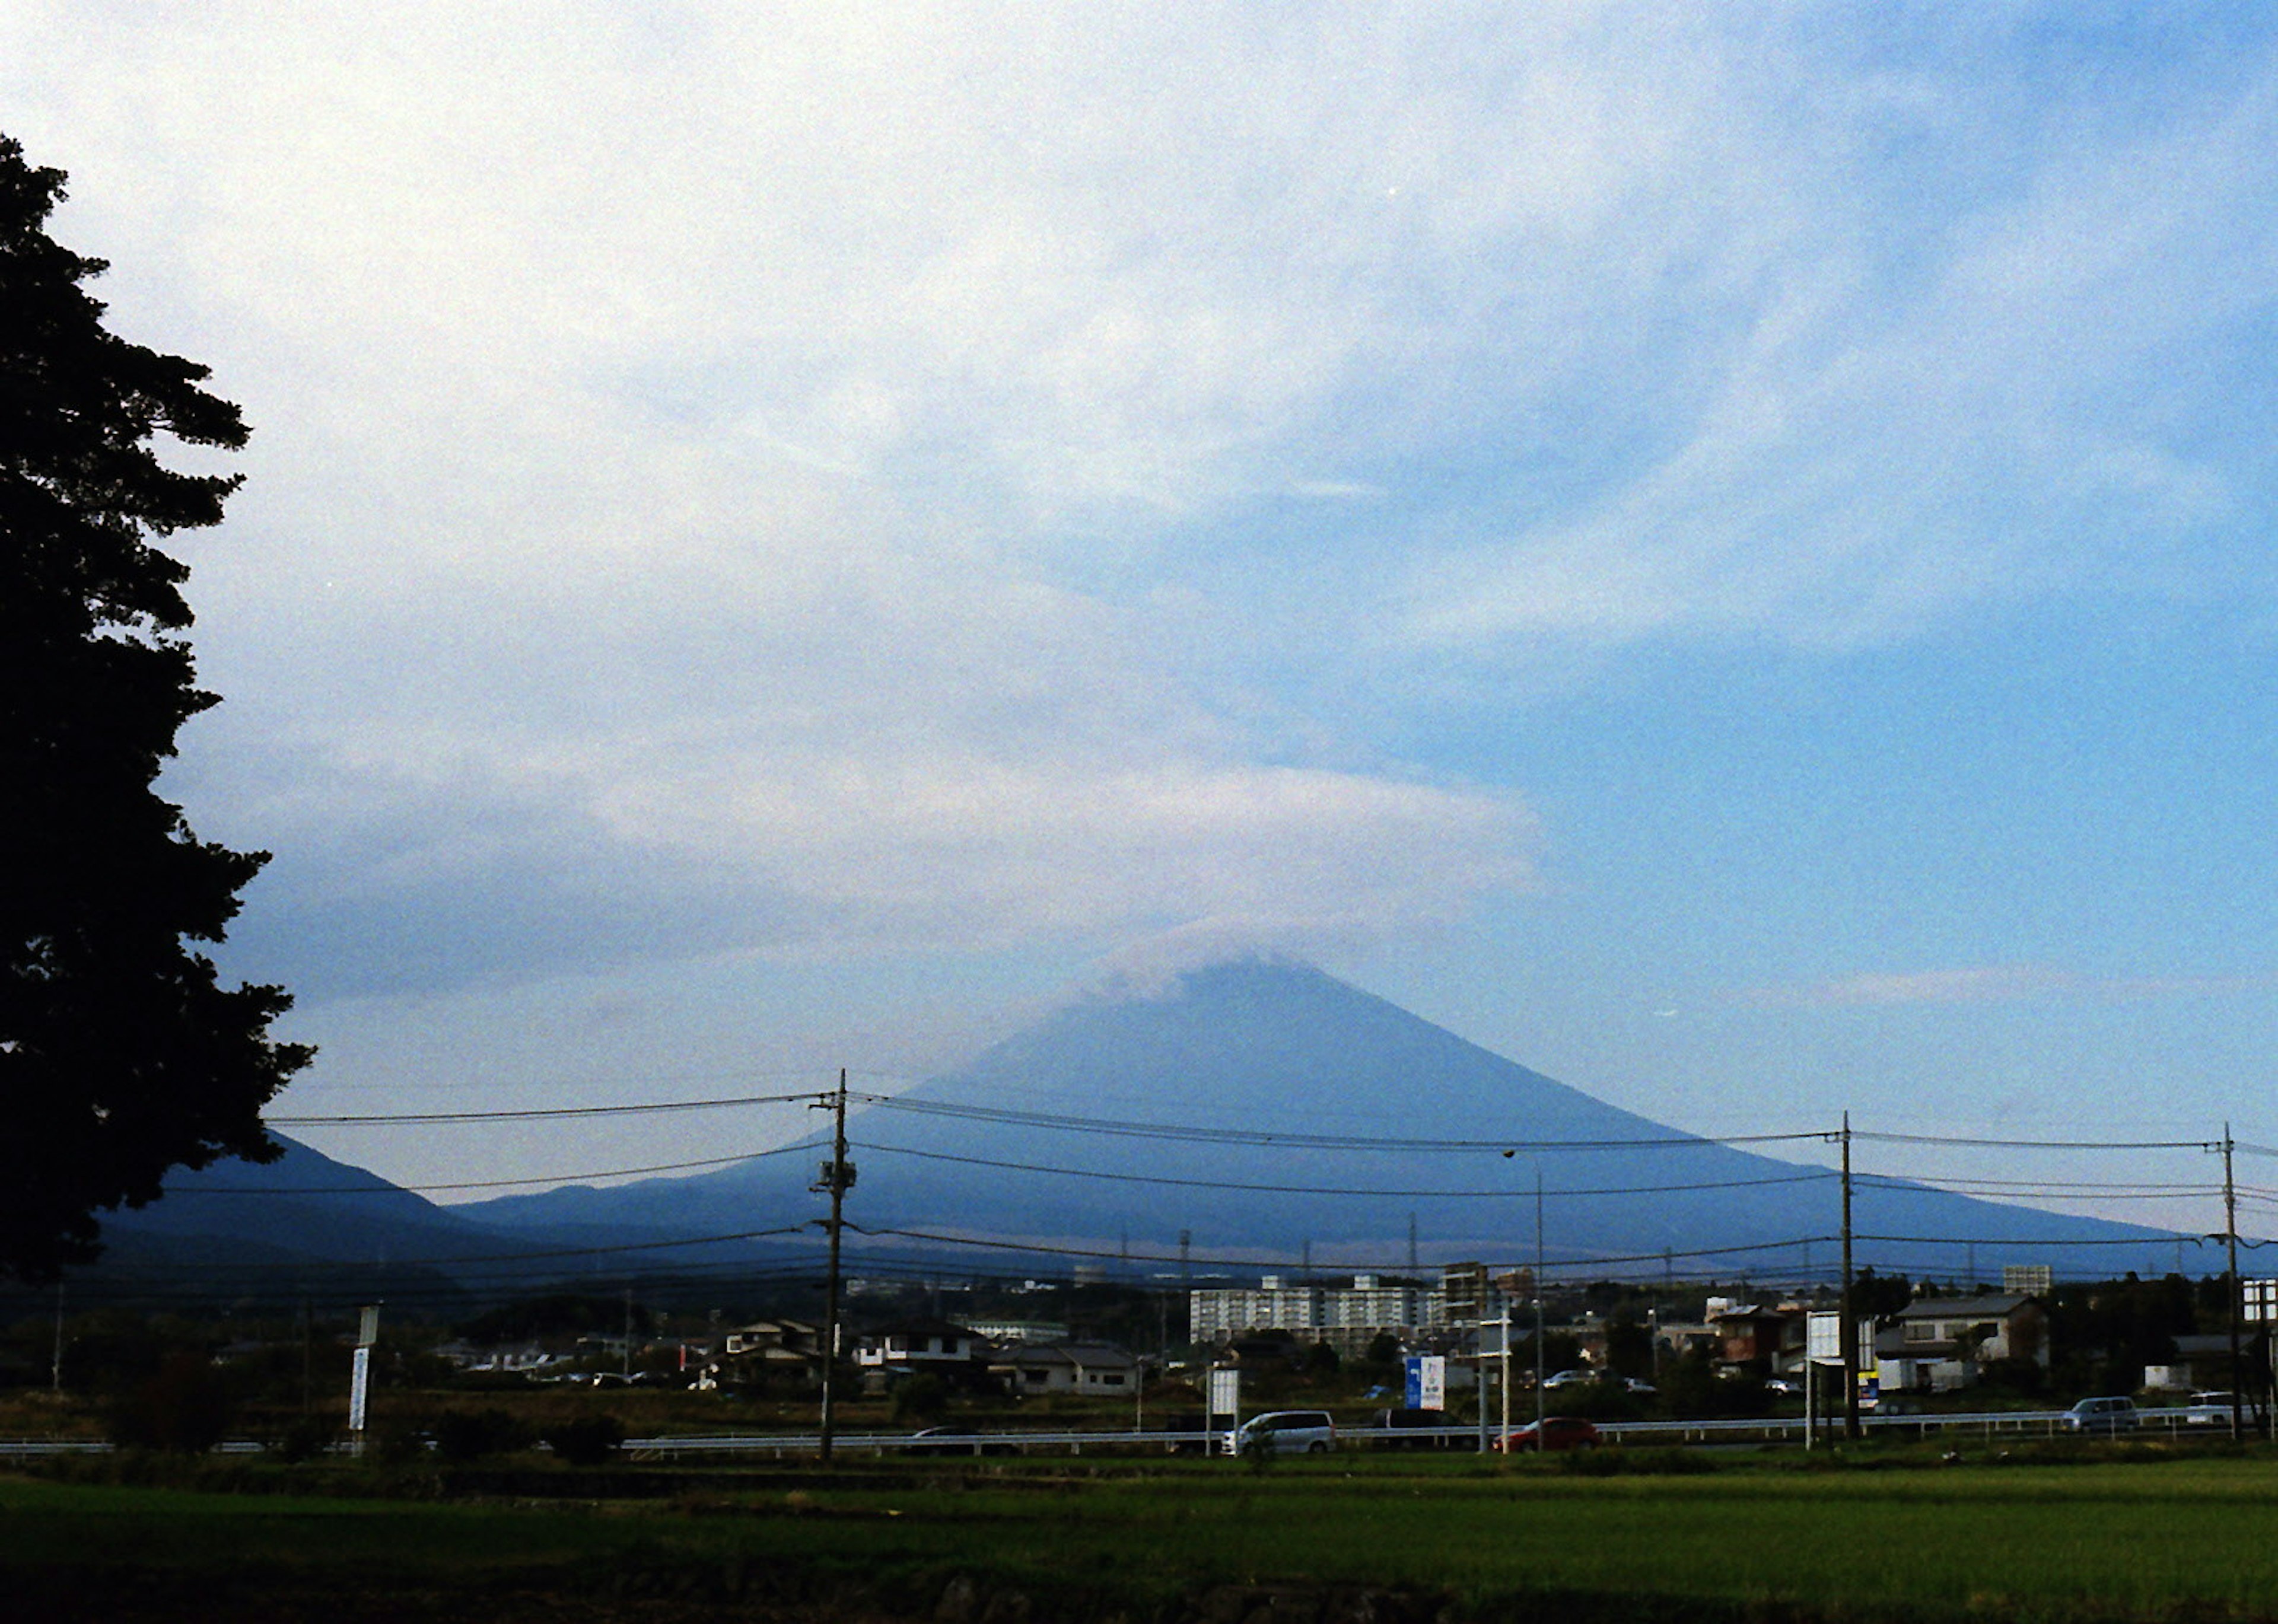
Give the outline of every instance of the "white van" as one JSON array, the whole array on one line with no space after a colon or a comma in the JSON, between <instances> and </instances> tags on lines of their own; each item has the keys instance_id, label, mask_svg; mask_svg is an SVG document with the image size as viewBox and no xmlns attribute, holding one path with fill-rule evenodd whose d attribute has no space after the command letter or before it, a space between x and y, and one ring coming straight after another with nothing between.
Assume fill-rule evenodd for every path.
<instances>
[{"instance_id":1,"label":"white van","mask_svg":"<svg viewBox=\"0 0 2278 1624\"><path fill-rule=\"evenodd\" d=\"M1231 1455L1246 1455L1252 1448L1267 1449L1273 1453L1326 1453L1335 1445L1335 1430L1328 1412L1319 1410L1286 1410L1263 1413L1244 1422L1224 1439L1223 1452Z\"/></svg>"}]
</instances>

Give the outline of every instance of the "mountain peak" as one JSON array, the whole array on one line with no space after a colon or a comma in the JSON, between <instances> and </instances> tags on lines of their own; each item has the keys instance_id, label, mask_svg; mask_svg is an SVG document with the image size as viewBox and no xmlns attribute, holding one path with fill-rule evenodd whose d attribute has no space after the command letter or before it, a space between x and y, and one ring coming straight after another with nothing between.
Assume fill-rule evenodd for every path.
<instances>
[{"instance_id":1,"label":"mountain peak","mask_svg":"<svg viewBox=\"0 0 2278 1624\"><path fill-rule=\"evenodd\" d=\"M1111 960L1101 975L1072 993L1065 1002L1156 1001L1188 995L1193 989L1248 980L1260 985L1336 980L1311 961L1284 950L1261 946L1229 949L1223 944L1173 941L1128 950Z\"/></svg>"},{"instance_id":2,"label":"mountain peak","mask_svg":"<svg viewBox=\"0 0 2278 1624\"><path fill-rule=\"evenodd\" d=\"M1113 975L958 1069L865 1108L850 1129L862 1174L857 1204L873 1231L943 1229L1000 1240L1167 1249L1194 1237L1227 1256L1334 1246L1341 1257L1382 1260L1424 1243L1438 1256L1517 1258L1541 1249L1568 1269L1708 1255L1717 1266L1811 1272L1837 1223L1834 1175L1699 1139L1618 1109L1489 1051L1298 958L1261 951ZM641 1190L590 1192L587 1217L669 1211L692 1223L699 1195L738 1224L813 1214L808 1158L776 1155ZM1871 1194L1878 1233L1920 1236L2116 1235L2113 1226L1884 1186Z\"/></svg>"}]
</instances>

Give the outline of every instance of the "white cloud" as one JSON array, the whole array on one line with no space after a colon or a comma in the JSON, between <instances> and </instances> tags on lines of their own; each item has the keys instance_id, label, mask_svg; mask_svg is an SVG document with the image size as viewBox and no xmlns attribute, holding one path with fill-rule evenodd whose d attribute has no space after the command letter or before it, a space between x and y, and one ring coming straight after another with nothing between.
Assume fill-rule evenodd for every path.
<instances>
[{"instance_id":1,"label":"white cloud","mask_svg":"<svg viewBox=\"0 0 2278 1624\"><path fill-rule=\"evenodd\" d=\"M1748 330L1684 432L1629 479L1609 482L1577 511L1452 549L1418 571L1410 629L1432 642L1548 637L1603 648L1651 637L1752 637L1833 647L1891 640L1990 601L2126 584L2138 591L2175 585L2175 556L2240 513L2248 468L2220 460L2231 414L2221 395L2177 381L2278 302L2278 236L2267 205L2278 172L2278 70L2267 66L2244 93L2012 170L2015 144L1951 155L1960 174L1983 167L1991 194L1937 222L1943 240L1905 240L1915 264L1900 276L1900 245L1877 240L1884 224L1845 206L1845 166L1756 154L1813 202L1788 237L1759 239L1763 289L1751 302ZM1814 133L1836 152L1861 144L1870 131L1838 126ZM1844 117L1883 118L1886 103L1839 107ZM1967 126L1943 133L1959 145L1981 133Z\"/></svg>"},{"instance_id":2,"label":"white cloud","mask_svg":"<svg viewBox=\"0 0 2278 1624\"><path fill-rule=\"evenodd\" d=\"M167 10L73 3L0 14L0 80L39 158L75 171L65 237L114 256L121 327L213 362L257 430L230 532L195 544L205 670L233 704L209 731L208 829L286 851L273 885L312 908L516 869L532 904L608 892L625 863L711 940L747 908L768 931L969 942L1143 930L1395 930L1531 884L1533 833L1518 794L1387 757L1357 722L1312 713L1257 651L1372 691L1389 660L1563 640L1601 650L1662 636L1758 637L1825 647L1892 635L1989 595L2080 579L2137 529L2179 538L2245 500L2227 462L2128 400L2171 349L2267 304L2270 123L2260 95L2065 148L1966 151L1993 65L1864 72L1848 23L1782 8L1248 8L669 6L218 4ZM1879 164L1911 140L1935 150L1945 191L1894 204ZM1256 543L1227 520L1296 497L1298 539ZM1387 654L1380 615L1410 583L1410 646Z\"/></svg>"}]
</instances>

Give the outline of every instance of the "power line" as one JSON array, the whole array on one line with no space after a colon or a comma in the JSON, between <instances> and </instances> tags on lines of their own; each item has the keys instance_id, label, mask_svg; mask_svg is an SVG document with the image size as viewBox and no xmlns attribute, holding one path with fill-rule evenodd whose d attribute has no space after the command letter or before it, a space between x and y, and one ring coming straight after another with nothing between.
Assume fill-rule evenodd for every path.
<instances>
[{"instance_id":1,"label":"power line","mask_svg":"<svg viewBox=\"0 0 2278 1624\"><path fill-rule=\"evenodd\" d=\"M2007 1236L1933 1237L1854 1233L1855 1240L1882 1244L1954 1247L2167 1247L2183 1240L2198 1245L2205 1238L2176 1232L2159 1231L2138 1237L2112 1238L2037 1238Z\"/></svg>"},{"instance_id":2,"label":"power line","mask_svg":"<svg viewBox=\"0 0 2278 1624\"><path fill-rule=\"evenodd\" d=\"M439 1269L462 1264L531 1262L560 1258L592 1258L746 1241L801 1232L813 1226L810 1222L775 1228L712 1235L454 1256L394 1258L375 1261L307 1258L237 1263L227 1267L270 1275L294 1270L344 1272L351 1270L365 1272L414 1269ZM184 1264L185 1271L214 1272L214 1266L203 1262Z\"/></svg>"},{"instance_id":3,"label":"power line","mask_svg":"<svg viewBox=\"0 0 2278 1624\"><path fill-rule=\"evenodd\" d=\"M1175 1254L1135 1254L1037 1242L990 1240L898 1228L859 1229L867 1236L890 1236L957 1247L1109 1260L1125 1263L1180 1264L1182 1260ZM1784 1250L1825 1243L1837 1239L1831 1235L1809 1235L1766 1241L1632 1254L1610 1254L1556 1260L1563 1269L1593 1269L1617 1263L1659 1262L1669 1258L1694 1258ZM1282 1261L1231 1258L1192 1260L1221 1267L1282 1271L1292 1266ZM1381 1263L1359 1262L1349 1265L1334 1262L1316 1267L1316 1273L1382 1272Z\"/></svg>"},{"instance_id":4,"label":"power line","mask_svg":"<svg viewBox=\"0 0 2278 1624\"><path fill-rule=\"evenodd\" d=\"M585 1118L725 1109L772 1103L819 1102L829 1097L823 1093L806 1093L618 1105L479 1111L318 1116L281 1116L264 1118L266 1125L287 1127L357 1125L434 1125L462 1122Z\"/></svg>"},{"instance_id":5,"label":"power line","mask_svg":"<svg viewBox=\"0 0 2278 1624\"><path fill-rule=\"evenodd\" d=\"M559 1186L593 1180L712 1168L815 1148L803 1141L784 1146L692 1161L573 1173L449 1183L387 1184L383 1187L333 1186L186 1186L166 1190L166 1196L205 1194L254 1195L381 1195L525 1186L534 1185Z\"/></svg>"},{"instance_id":6,"label":"power line","mask_svg":"<svg viewBox=\"0 0 2278 1624\"><path fill-rule=\"evenodd\" d=\"M2068 1181L2045 1182L1966 1178L1947 1178L1860 1174L1854 1178L1858 1186L1904 1193L1929 1190L1957 1194L2068 1200L2102 1199L2133 1200L2209 1199L2221 1195L2220 1186Z\"/></svg>"},{"instance_id":7,"label":"power line","mask_svg":"<svg viewBox=\"0 0 2278 1624\"><path fill-rule=\"evenodd\" d=\"M1855 1130L1852 1137L1856 1140L1892 1143L1955 1147L2074 1150L2175 1150L2185 1149L2212 1152L2221 1149L2220 1141L2201 1140L2153 1141L2009 1140L2003 1139L1920 1135Z\"/></svg>"},{"instance_id":8,"label":"power line","mask_svg":"<svg viewBox=\"0 0 2278 1624\"><path fill-rule=\"evenodd\" d=\"M1825 1140L1827 1132L1812 1132L1730 1136L1669 1135L1649 1138L1530 1141L1508 1137L1481 1140L1421 1139L1320 1134L1093 1118L939 1102L914 1101L904 1096L864 1095L865 1102L885 1109L1017 1126L1181 1141L1327 1149L1487 1154L1528 1154L1647 1148L1702 1147L1740 1144Z\"/></svg>"},{"instance_id":9,"label":"power line","mask_svg":"<svg viewBox=\"0 0 2278 1624\"><path fill-rule=\"evenodd\" d=\"M912 1147L863 1142L855 1147L865 1151L999 1170L1082 1178L1089 1181L1140 1183L1222 1191L1326 1196L1414 1199L1516 1199L1530 1193L1510 1188L1471 1190L1361 1188L1253 1183L1178 1178L1167 1175L1097 1171L915 1149ZM1785 1186L1800 1183L1823 1182L1838 1176L1831 1170L1816 1170L1785 1177L1657 1186L1549 1190L1547 1194L1563 1197L1655 1194L1704 1190Z\"/></svg>"}]
</instances>

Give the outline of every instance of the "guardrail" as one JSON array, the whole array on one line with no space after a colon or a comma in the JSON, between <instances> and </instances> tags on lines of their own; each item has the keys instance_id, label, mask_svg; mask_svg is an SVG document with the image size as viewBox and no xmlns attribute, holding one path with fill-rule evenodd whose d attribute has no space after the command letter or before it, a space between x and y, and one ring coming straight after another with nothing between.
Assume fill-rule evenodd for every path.
<instances>
[{"instance_id":1,"label":"guardrail","mask_svg":"<svg viewBox=\"0 0 2278 1624\"><path fill-rule=\"evenodd\" d=\"M963 1454L1140 1450L1212 1453L1221 1448L1226 1433L1221 1431L1089 1431L840 1435L834 1446L845 1452ZM1677 1445L1801 1442L1807 1430L1800 1417L1725 1420L1604 1422L1597 1424L1606 1439ZM1878 1432L2031 1437L2075 1437L2067 1411L1863 1415L1863 1425ZM745 1453L786 1457L815 1452L818 1442L813 1434L630 1438L624 1447L644 1459ZM1456 1452L1478 1449L1482 1435L1476 1424L1421 1428L1339 1427L1340 1445L1433 1447ZM2139 1411L2136 1431L2221 1437L2228 1429L2193 1426L2178 1409ZM1823 1439L1840 1435L1841 1418L1817 1422Z\"/></svg>"},{"instance_id":2,"label":"guardrail","mask_svg":"<svg viewBox=\"0 0 2278 1624\"><path fill-rule=\"evenodd\" d=\"M851 1454L992 1455L1128 1452L1218 1453L1227 1434L1220 1430L1097 1430L839 1434L835 1449ZM1800 1417L1732 1420L1600 1422L1598 1430L1609 1442L1698 1445L1800 1442L1807 1430ZM1865 1414L1863 1425L1877 1432L2022 1437L2076 1436L2066 1410L1926 1414ZM764 1456L784 1459L814 1455L820 1447L816 1434L721 1434L629 1437L623 1448L635 1460ZM1476 1424L1434 1427L1339 1427L1340 1445L1477 1451L1483 1435ZM110 1452L114 1446L106 1441L49 1437L0 1439L0 1459ZM2179 1408L2138 1411L2134 1432L2224 1438L2228 1427L2192 1423ZM263 1447L256 1440L232 1439L217 1445L217 1453L257 1454ZM1823 1439L1840 1435L1840 1415L1817 1422Z\"/></svg>"}]
</instances>

